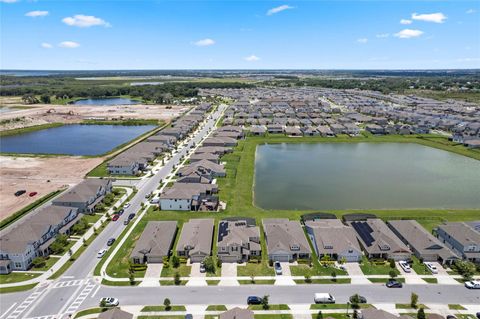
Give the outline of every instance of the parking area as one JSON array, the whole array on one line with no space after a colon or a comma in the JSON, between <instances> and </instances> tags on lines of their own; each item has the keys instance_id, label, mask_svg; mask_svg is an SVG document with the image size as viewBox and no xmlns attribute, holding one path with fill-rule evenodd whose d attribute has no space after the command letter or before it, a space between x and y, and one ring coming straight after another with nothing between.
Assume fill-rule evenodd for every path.
<instances>
[{"instance_id":1,"label":"parking area","mask_svg":"<svg viewBox=\"0 0 480 319\"><path fill-rule=\"evenodd\" d=\"M282 274L277 274L276 273L275 278L276 276L274 285L282 285L284 286L293 285L297 284L294 281L291 276L290 263L286 262L280 262L280 265L282 270Z\"/></svg>"},{"instance_id":2,"label":"parking area","mask_svg":"<svg viewBox=\"0 0 480 319\"><path fill-rule=\"evenodd\" d=\"M153 287L160 286L159 280L161 273L163 269L163 263L149 263L151 264L147 264L147 269L143 280L140 284L140 286L145 287Z\"/></svg>"},{"instance_id":3,"label":"parking area","mask_svg":"<svg viewBox=\"0 0 480 319\"><path fill-rule=\"evenodd\" d=\"M400 265L397 261L396 263L396 267L399 271L402 276L404 276L406 285L407 284L423 284L425 283L417 273L412 269L411 268L410 272L406 272Z\"/></svg>"},{"instance_id":4,"label":"parking area","mask_svg":"<svg viewBox=\"0 0 480 319\"><path fill-rule=\"evenodd\" d=\"M222 278L220 282L219 281L219 286L234 286L239 285L239 283L235 278L237 275L237 263L223 263L221 269L221 276Z\"/></svg>"},{"instance_id":5,"label":"parking area","mask_svg":"<svg viewBox=\"0 0 480 319\"><path fill-rule=\"evenodd\" d=\"M187 282L186 286L206 286L208 285L205 279L206 275L205 271L204 273L200 272L200 263L191 263L191 270L190 275L191 279Z\"/></svg>"}]
</instances>

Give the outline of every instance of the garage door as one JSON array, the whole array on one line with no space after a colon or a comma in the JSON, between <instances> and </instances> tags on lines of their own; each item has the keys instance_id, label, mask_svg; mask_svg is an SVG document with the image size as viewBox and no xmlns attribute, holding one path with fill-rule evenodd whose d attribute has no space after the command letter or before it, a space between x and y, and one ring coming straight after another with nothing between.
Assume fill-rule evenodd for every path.
<instances>
[{"instance_id":1,"label":"garage door","mask_svg":"<svg viewBox=\"0 0 480 319\"><path fill-rule=\"evenodd\" d=\"M273 257L272 255L272 259L275 261L284 262L289 262L290 258L290 256L288 255L275 255Z\"/></svg>"},{"instance_id":2,"label":"garage door","mask_svg":"<svg viewBox=\"0 0 480 319\"><path fill-rule=\"evenodd\" d=\"M152 257L148 257L148 263L163 263L163 257L158 257L150 256Z\"/></svg>"}]
</instances>

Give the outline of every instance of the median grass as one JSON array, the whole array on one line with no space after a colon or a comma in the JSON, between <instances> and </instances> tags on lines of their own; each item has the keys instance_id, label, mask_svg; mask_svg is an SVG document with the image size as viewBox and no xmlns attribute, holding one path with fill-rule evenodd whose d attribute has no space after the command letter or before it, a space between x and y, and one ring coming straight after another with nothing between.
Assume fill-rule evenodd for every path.
<instances>
[{"instance_id":1,"label":"median grass","mask_svg":"<svg viewBox=\"0 0 480 319\"><path fill-rule=\"evenodd\" d=\"M269 305L269 306L267 310L290 310L289 306L286 304L272 304L274 305ZM250 305L249 304L248 309L253 310L265 310L263 307L263 305Z\"/></svg>"},{"instance_id":2,"label":"median grass","mask_svg":"<svg viewBox=\"0 0 480 319\"><path fill-rule=\"evenodd\" d=\"M349 278L339 278L337 279L312 279L308 280L302 279L298 279L294 280L296 284L349 284L351 283L351 279Z\"/></svg>"},{"instance_id":3,"label":"median grass","mask_svg":"<svg viewBox=\"0 0 480 319\"><path fill-rule=\"evenodd\" d=\"M153 306L146 306L142 308L141 312L147 312L164 311L186 311L186 310L185 306L181 305L171 305L169 309L167 310L167 308L163 305L155 305Z\"/></svg>"},{"instance_id":4,"label":"median grass","mask_svg":"<svg viewBox=\"0 0 480 319\"><path fill-rule=\"evenodd\" d=\"M93 308L87 309L77 312L73 318L75 319L81 317L89 315L94 314L100 313L105 311L109 309L107 308L103 308L95 307L97 308Z\"/></svg>"},{"instance_id":5,"label":"median grass","mask_svg":"<svg viewBox=\"0 0 480 319\"><path fill-rule=\"evenodd\" d=\"M8 287L0 288L0 294L8 293L12 293L25 291L30 290L36 287L38 283L36 283L32 284L19 286Z\"/></svg>"},{"instance_id":6,"label":"median grass","mask_svg":"<svg viewBox=\"0 0 480 319\"><path fill-rule=\"evenodd\" d=\"M311 304L310 306L310 310L315 310L334 309L345 309L346 311L347 307L350 309L351 309L351 305L349 304ZM359 304L359 307L364 309L374 307L370 304ZM330 316L330 314L327 315Z\"/></svg>"},{"instance_id":7,"label":"median grass","mask_svg":"<svg viewBox=\"0 0 480 319\"><path fill-rule=\"evenodd\" d=\"M206 310L207 311L227 311L227 309L225 305L209 305Z\"/></svg>"},{"instance_id":8,"label":"median grass","mask_svg":"<svg viewBox=\"0 0 480 319\"><path fill-rule=\"evenodd\" d=\"M239 284L242 285L272 285L276 282L275 281L274 279L263 279L261 280L253 280L255 281L249 280L238 280Z\"/></svg>"}]
</instances>

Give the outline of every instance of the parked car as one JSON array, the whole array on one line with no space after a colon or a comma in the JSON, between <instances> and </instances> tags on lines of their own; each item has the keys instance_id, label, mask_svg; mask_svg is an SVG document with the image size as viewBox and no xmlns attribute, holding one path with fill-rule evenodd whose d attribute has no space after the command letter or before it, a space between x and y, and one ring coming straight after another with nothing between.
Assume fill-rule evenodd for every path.
<instances>
[{"instance_id":1,"label":"parked car","mask_svg":"<svg viewBox=\"0 0 480 319\"><path fill-rule=\"evenodd\" d=\"M263 299L257 296L249 296L247 299L247 304L250 305L256 305L261 304L262 300Z\"/></svg>"},{"instance_id":2,"label":"parked car","mask_svg":"<svg viewBox=\"0 0 480 319\"><path fill-rule=\"evenodd\" d=\"M102 258L105 254L107 251L107 249L103 249L99 251L98 250L97 257L98 258Z\"/></svg>"},{"instance_id":3,"label":"parked car","mask_svg":"<svg viewBox=\"0 0 480 319\"><path fill-rule=\"evenodd\" d=\"M184 318L187 319L193 319L193 315L191 314L186 314Z\"/></svg>"},{"instance_id":4,"label":"parked car","mask_svg":"<svg viewBox=\"0 0 480 319\"><path fill-rule=\"evenodd\" d=\"M436 274L438 273L438 269L437 268L433 263L429 262L424 262L424 264L427 268L432 274Z\"/></svg>"},{"instance_id":5,"label":"parked car","mask_svg":"<svg viewBox=\"0 0 480 319\"><path fill-rule=\"evenodd\" d=\"M364 296L358 295L355 296L358 296L358 300L356 302L359 303L367 303L367 299ZM354 303L355 301L354 298L355 295L354 295L349 298L350 303Z\"/></svg>"},{"instance_id":6,"label":"parked car","mask_svg":"<svg viewBox=\"0 0 480 319\"><path fill-rule=\"evenodd\" d=\"M115 242L115 238L110 238L109 240L108 238L107 245L108 246L114 245L112 244Z\"/></svg>"},{"instance_id":7,"label":"parked car","mask_svg":"<svg viewBox=\"0 0 480 319\"><path fill-rule=\"evenodd\" d=\"M408 262L406 261L399 261L399 264L402 269L407 273L410 273L411 272L411 268Z\"/></svg>"},{"instance_id":8,"label":"parked car","mask_svg":"<svg viewBox=\"0 0 480 319\"><path fill-rule=\"evenodd\" d=\"M314 302L317 303L329 303L333 304L335 303L335 299L331 294L327 293L315 293L314 298Z\"/></svg>"},{"instance_id":9,"label":"parked car","mask_svg":"<svg viewBox=\"0 0 480 319\"><path fill-rule=\"evenodd\" d=\"M17 197L22 195L27 192L25 191L27 190L19 190L17 191L13 194Z\"/></svg>"},{"instance_id":10,"label":"parked car","mask_svg":"<svg viewBox=\"0 0 480 319\"><path fill-rule=\"evenodd\" d=\"M128 225L130 221L130 219L126 219L123 224L126 225Z\"/></svg>"},{"instance_id":11,"label":"parked car","mask_svg":"<svg viewBox=\"0 0 480 319\"><path fill-rule=\"evenodd\" d=\"M274 265L275 273L278 275L282 275L282 269L281 265L279 261L275 261Z\"/></svg>"},{"instance_id":12,"label":"parked car","mask_svg":"<svg viewBox=\"0 0 480 319\"><path fill-rule=\"evenodd\" d=\"M403 286L404 285L400 282L392 279L393 280L389 280L386 284L387 287L390 288L402 288Z\"/></svg>"},{"instance_id":13,"label":"parked car","mask_svg":"<svg viewBox=\"0 0 480 319\"><path fill-rule=\"evenodd\" d=\"M131 203L127 203L124 205L124 209L126 209L130 207L131 205Z\"/></svg>"},{"instance_id":14,"label":"parked car","mask_svg":"<svg viewBox=\"0 0 480 319\"><path fill-rule=\"evenodd\" d=\"M476 315L477 319L480 319L480 312L477 312Z\"/></svg>"},{"instance_id":15,"label":"parked car","mask_svg":"<svg viewBox=\"0 0 480 319\"><path fill-rule=\"evenodd\" d=\"M116 214L115 213L112 217L112 221L117 221L119 219L120 215Z\"/></svg>"},{"instance_id":16,"label":"parked car","mask_svg":"<svg viewBox=\"0 0 480 319\"><path fill-rule=\"evenodd\" d=\"M457 317L453 315L448 315L447 314L446 319L457 319Z\"/></svg>"},{"instance_id":17,"label":"parked car","mask_svg":"<svg viewBox=\"0 0 480 319\"><path fill-rule=\"evenodd\" d=\"M480 289L480 281L477 280L475 281L476 280L472 281L465 282L465 287L469 289Z\"/></svg>"},{"instance_id":18,"label":"parked car","mask_svg":"<svg viewBox=\"0 0 480 319\"><path fill-rule=\"evenodd\" d=\"M29 195L29 197L33 197L39 193L37 192L33 191L35 192L30 192Z\"/></svg>"},{"instance_id":19,"label":"parked car","mask_svg":"<svg viewBox=\"0 0 480 319\"><path fill-rule=\"evenodd\" d=\"M155 197L151 199L150 202L152 204L158 204L159 202L159 197Z\"/></svg>"},{"instance_id":20,"label":"parked car","mask_svg":"<svg viewBox=\"0 0 480 319\"><path fill-rule=\"evenodd\" d=\"M119 300L117 298L109 297L105 297L100 300L100 304L104 303L106 307L114 307L119 305Z\"/></svg>"},{"instance_id":21,"label":"parked car","mask_svg":"<svg viewBox=\"0 0 480 319\"><path fill-rule=\"evenodd\" d=\"M128 219L131 220L135 217L135 213L131 213L130 215L129 213Z\"/></svg>"},{"instance_id":22,"label":"parked car","mask_svg":"<svg viewBox=\"0 0 480 319\"><path fill-rule=\"evenodd\" d=\"M205 265L202 261L200 264L200 273L205 273L206 271Z\"/></svg>"},{"instance_id":23,"label":"parked car","mask_svg":"<svg viewBox=\"0 0 480 319\"><path fill-rule=\"evenodd\" d=\"M124 213L124 209L120 209L117 213L118 215L122 215Z\"/></svg>"}]
</instances>

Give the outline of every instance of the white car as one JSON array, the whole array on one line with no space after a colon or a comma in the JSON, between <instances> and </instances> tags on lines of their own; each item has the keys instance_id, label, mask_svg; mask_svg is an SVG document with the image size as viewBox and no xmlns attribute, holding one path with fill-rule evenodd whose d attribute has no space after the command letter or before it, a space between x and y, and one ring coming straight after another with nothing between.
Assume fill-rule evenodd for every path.
<instances>
[{"instance_id":1,"label":"white car","mask_svg":"<svg viewBox=\"0 0 480 319\"><path fill-rule=\"evenodd\" d=\"M118 306L119 304L119 300L117 298L109 297L105 297L100 300L100 303L104 302L105 304L105 306L110 307Z\"/></svg>"},{"instance_id":2,"label":"white car","mask_svg":"<svg viewBox=\"0 0 480 319\"><path fill-rule=\"evenodd\" d=\"M428 262L424 262L425 265L429 271L433 274L438 274L438 270L436 266L432 263Z\"/></svg>"},{"instance_id":3,"label":"white car","mask_svg":"<svg viewBox=\"0 0 480 319\"><path fill-rule=\"evenodd\" d=\"M99 251L98 250L97 257L97 258L101 258L106 254L107 250L108 249L103 249Z\"/></svg>"},{"instance_id":4,"label":"white car","mask_svg":"<svg viewBox=\"0 0 480 319\"><path fill-rule=\"evenodd\" d=\"M275 261L274 265L275 273L278 275L282 275L282 268L280 262L276 261Z\"/></svg>"},{"instance_id":5,"label":"white car","mask_svg":"<svg viewBox=\"0 0 480 319\"><path fill-rule=\"evenodd\" d=\"M480 289L480 281L476 280L478 281L473 280L475 281L471 281L465 282L465 287L469 289Z\"/></svg>"},{"instance_id":6,"label":"white car","mask_svg":"<svg viewBox=\"0 0 480 319\"><path fill-rule=\"evenodd\" d=\"M125 209L130 207L132 205L130 203L126 203L124 206Z\"/></svg>"},{"instance_id":7,"label":"white car","mask_svg":"<svg viewBox=\"0 0 480 319\"><path fill-rule=\"evenodd\" d=\"M411 272L411 268L408 262L406 261L399 261L399 264L402 269L407 273L410 273Z\"/></svg>"}]
</instances>

